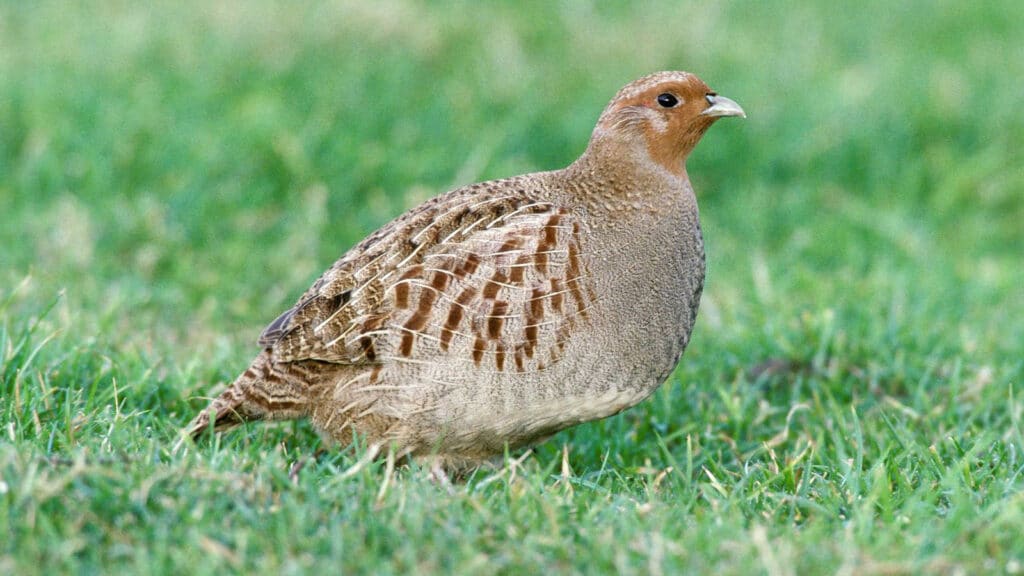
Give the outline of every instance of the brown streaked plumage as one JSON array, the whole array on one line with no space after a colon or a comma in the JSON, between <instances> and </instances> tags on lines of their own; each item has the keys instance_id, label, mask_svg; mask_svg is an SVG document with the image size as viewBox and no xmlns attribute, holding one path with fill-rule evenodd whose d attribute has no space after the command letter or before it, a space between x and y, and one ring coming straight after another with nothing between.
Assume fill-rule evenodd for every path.
<instances>
[{"instance_id":1,"label":"brown streaked plumage","mask_svg":"<svg viewBox=\"0 0 1024 576\"><path fill-rule=\"evenodd\" d=\"M685 160L708 127L720 116L744 116L737 104L712 92L701 80L685 72L662 72L639 79L620 90L601 115L585 153L568 168L466 186L438 196L396 218L345 253L292 307L269 325L258 341L263 350L249 367L187 427L193 438L211 426L220 431L246 421L308 417L326 438L348 445L356 432L374 446L392 445L403 454L441 457L448 465L461 466L539 441L566 427L615 414L646 398L666 379L688 342L704 282L704 253L696 200L685 170Z\"/></svg>"}]
</instances>

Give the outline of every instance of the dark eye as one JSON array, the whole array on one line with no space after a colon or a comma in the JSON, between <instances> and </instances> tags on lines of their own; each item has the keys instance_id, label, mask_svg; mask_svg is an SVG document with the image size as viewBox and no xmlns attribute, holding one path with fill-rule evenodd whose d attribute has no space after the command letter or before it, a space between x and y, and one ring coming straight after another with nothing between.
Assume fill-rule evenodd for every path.
<instances>
[{"instance_id":1,"label":"dark eye","mask_svg":"<svg viewBox=\"0 0 1024 576\"><path fill-rule=\"evenodd\" d=\"M657 96L657 101L659 105L665 108L671 108L676 106L679 102L676 96L672 94L668 93L664 93Z\"/></svg>"}]
</instances>

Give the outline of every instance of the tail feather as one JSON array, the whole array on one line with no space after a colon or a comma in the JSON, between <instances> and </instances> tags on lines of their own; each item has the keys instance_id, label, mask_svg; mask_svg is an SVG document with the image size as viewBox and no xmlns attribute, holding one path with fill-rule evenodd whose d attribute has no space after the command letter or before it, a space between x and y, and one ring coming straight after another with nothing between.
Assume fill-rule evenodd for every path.
<instances>
[{"instance_id":1,"label":"tail feather","mask_svg":"<svg viewBox=\"0 0 1024 576\"><path fill-rule=\"evenodd\" d=\"M293 385L275 366L268 353L264 352L225 390L194 418L183 432L195 441L212 427L214 432L226 431L248 421L293 419L305 415L308 400L303 392L305 387Z\"/></svg>"},{"instance_id":2,"label":"tail feather","mask_svg":"<svg viewBox=\"0 0 1024 576\"><path fill-rule=\"evenodd\" d=\"M237 381L210 403L210 405L201 411L186 428L186 434L195 441L211 427L216 432L222 432L238 426L245 421L255 419L244 414L242 387L237 386Z\"/></svg>"}]
</instances>

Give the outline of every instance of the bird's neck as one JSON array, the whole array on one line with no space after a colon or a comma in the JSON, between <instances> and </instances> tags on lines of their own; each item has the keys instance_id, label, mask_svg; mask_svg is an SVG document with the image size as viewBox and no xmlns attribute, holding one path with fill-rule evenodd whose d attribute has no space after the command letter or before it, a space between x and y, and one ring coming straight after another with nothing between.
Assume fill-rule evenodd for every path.
<instances>
[{"instance_id":1,"label":"bird's neck","mask_svg":"<svg viewBox=\"0 0 1024 576\"><path fill-rule=\"evenodd\" d=\"M684 164L676 172L670 171L650 158L644 146L633 143L595 137L579 159L561 172L567 183L566 189L576 196L575 200L586 206L592 214L607 213L616 220L627 221L630 213L655 213L666 214L674 212L680 207L680 203L689 204L693 199Z\"/></svg>"}]
</instances>

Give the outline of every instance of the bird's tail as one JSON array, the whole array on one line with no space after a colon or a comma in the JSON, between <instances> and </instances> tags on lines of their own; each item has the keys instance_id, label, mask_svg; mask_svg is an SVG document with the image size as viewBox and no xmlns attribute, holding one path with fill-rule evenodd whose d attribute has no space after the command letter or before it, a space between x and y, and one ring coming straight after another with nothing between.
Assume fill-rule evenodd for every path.
<instances>
[{"instance_id":1,"label":"bird's tail","mask_svg":"<svg viewBox=\"0 0 1024 576\"><path fill-rule=\"evenodd\" d=\"M294 385L281 371L277 370L269 353L265 351L261 353L245 371L225 390L210 403L184 430L184 434L194 440L211 428L216 432L228 430L248 421L293 419L305 416L308 398L303 387Z\"/></svg>"}]
</instances>

